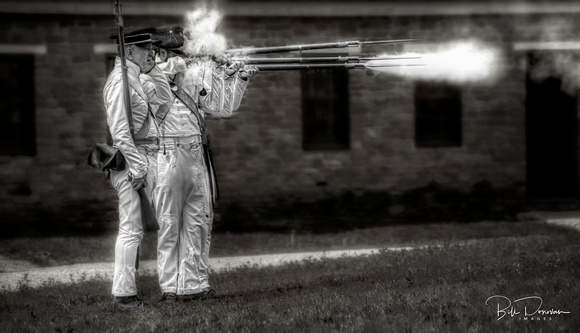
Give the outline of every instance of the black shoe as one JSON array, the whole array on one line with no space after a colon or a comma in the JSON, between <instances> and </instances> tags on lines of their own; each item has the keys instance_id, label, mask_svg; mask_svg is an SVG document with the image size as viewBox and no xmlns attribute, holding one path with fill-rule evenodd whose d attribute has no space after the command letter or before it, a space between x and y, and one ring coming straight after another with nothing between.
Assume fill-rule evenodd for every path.
<instances>
[{"instance_id":1,"label":"black shoe","mask_svg":"<svg viewBox=\"0 0 580 333\"><path fill-rule=\"evenodd\" d=\"M186 302L187 301L201 299L211 298L216 297L216 291L209 287L206 288L204 288L201 292L193 294L180 295L178 296L179 300Z\"/></svg>"},{"instance_id":2,"label":"black shoe","mask_svg":"<svg viewBox=\"0 0 580 333\"><path fill-rule=\"evenodd\" d=\"M143 302L142 298L141 300L136 294L135 296L115 297L115 305L117 309L122 311L134 309L138 308L142 308L147 305Z\"/></svg>"},{"instance_id":3,"label":"black shoe","mask_svg":"<svg viewBox=\"0 0 580 333\"><path fill-rule=\"evenodd\" d=\"M201 291L201 292L193 294L178 295L178 299L181 301L185 302L189 301L203 298L205 296L205 292L203 291Z\"/></svg>"},{"instance_id":4,"label":"black shoe","mask_svg":"<svg viewBox=\"0 0 580 333\"><path fill-rule=\"evenodd\" d=\"M208 287L208 288L203 289L204 296L202 297L205 298L212 298L217 296L215 290L211 289L213 288Z\"/></svg>"},{"instance_id":5,"label":"black shoe","mask_svg":"<svg viewBox=\"0 0 580 333\"><path fill-rule=\"evenodd\" d=\"M176 293L168 292L170 293L164 293L163 292L162 297L158 302L159 303L164 302L169 303L173 303L178 301L178 299Z\"/></svg>"}]
</instances>

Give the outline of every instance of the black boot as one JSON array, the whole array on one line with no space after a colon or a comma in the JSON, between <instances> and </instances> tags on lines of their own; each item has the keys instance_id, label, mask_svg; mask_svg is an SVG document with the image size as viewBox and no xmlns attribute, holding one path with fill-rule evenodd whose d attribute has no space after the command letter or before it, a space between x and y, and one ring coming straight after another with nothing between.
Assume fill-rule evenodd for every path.
<instances>
[{"instance_id":1,"label":"black boot","mask_svg":"<svg viewBox=\"0 0 580 333\"><path fill-rule=\"evenodd\" d=\"M163 302L168 303L174 303L178 301L176 293L168 292L170 293L164 293L163 292L162 297L158 302L159 303Z\"/></svg>"},{"instance_id":2,"label":"black boot","mask_svg":"<svg viewBox=\"0 0 580 333\"><path fill-rule=\"evenodd\" d=\"M115 297L115 305L117 309L122 311L127 310L142 308L147 305L138 296L134 295L135 296Z\"/></svg>"}]
</instances>

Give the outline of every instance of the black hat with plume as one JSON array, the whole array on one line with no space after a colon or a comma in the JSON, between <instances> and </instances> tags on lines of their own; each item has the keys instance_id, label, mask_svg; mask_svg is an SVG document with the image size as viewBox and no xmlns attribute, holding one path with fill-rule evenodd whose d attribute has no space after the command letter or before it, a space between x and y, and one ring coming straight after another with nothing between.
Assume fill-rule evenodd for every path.
<instances>
[{"instance_id":1,"label":"black hat with plume","mask_svg":"<svg viewBox=\"0 0 580 333\"><path fill-rule=\"evenodd\" d=\"M161 30L155 34L155 39L159 40L159 44L155 44L159 47L180 55L183 55L182 47L183 47L185 39L183 33L183 29L177 26L170 29Z\"/></svg>"}]
</instances>

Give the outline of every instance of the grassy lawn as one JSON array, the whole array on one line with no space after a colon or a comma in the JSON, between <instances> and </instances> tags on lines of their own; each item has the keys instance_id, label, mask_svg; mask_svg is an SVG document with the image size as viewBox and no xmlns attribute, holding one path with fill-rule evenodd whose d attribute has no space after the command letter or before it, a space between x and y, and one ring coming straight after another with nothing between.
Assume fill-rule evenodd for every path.
<instances>
[{"instance_id":1,"label":"grassy lawn","mask_svg":"<svg viewBox=\"0 0 580 333\"><path fill-rule=\"evenodd\" d=\"M237 242L235 248L214 251L223 254L253 253L258 244L251 242L252 236L269 251L344 246L364 247L384 242L382 246L403 243L444 242L442 246L402 252L385 252L372 256L297 263L275 268L245 267L211 276L212 286L220 292L217 298L185 303L154 305L133 312L114 312L108 281L87 281L71 285L48 284L39 290L23 287L20 291L0 294L0 326L4 332L73 332L176 332L274 332L289 331L320 332L337 331L360 332L576 332L580 324L580 287L577 282L580 276L580 245L577 232L535 224L512 224L478 223L467 225L439 225L421 226L417 229L392 229L384 235L378 235L379 229L332 235L295 235L293 242L290 235L216 235L215 243ZM160 293L155 277L139 276L138 281L140 292L148 302L155 303ZM456 245L448 240L480 238L478 242ZM46 250L56 252L58 247L45 240ZM542 313L538 308L543 311L565 311L571 314ZM531 296L540 297L544 304L540 305L538 298L516 301ZM486 300L494 295L505 296L491 299L486 306ZM513 308L507 308L507 300L511 300Z\"/></svg>"}]
</instances>

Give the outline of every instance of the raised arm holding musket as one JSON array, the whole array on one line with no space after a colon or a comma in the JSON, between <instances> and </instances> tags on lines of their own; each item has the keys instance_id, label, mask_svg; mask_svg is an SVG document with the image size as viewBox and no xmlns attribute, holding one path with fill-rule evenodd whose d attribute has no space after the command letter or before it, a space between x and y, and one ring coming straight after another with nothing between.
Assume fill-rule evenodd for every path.
<instances>
[{"instance_id":1,"label":"raised arm holding musket","mask_svg":"<svg viewBox=\"0 0 580 333\"><path fill-rule=\"evenodd\" d=\"M142 307L144 302L137 296L135 274L138 250L144 231L142 220L140 193L147 184L147 176L151 174L145 153L147 144L154 141L151 135L151 127L155 125L155 118L148 113L152 102L160 104L167 102L170 95L170 88L162 72L155 64L151 35L155 29L144 29L122 34L121 38L115 37L125 59L117 56L114 68L108 77L103 90L104 105L107 115L107 124L115 147L121 151L128 167L121 171L111 171L111 182L119 196L119 230L115 247L115 262L112 293L115 297L116 305L121 310ZM147 75L147 81L154 85L155 96L149 95L143 90L141 75ZM127 68L122 68L124 62Z\"/></svg>"},{"instance_id":2,"label":"raised arm holding musket","mask_svg":"<svg viewBox=\"0 0 580 333\"><path fill-rule=\"evenodd\" d=\"M182 46L172 47L176 45L183 45L183 37L171 37L171 44L167 41L162 45L169 45L169 48L159 47L158 58L159 66L166 74L172 83L179 84L191 97L195 96L198 106L204 113L222 118L231 116L233 112L238 109L248 83L248 79L254 76L259 71L257 67L247 63L243 60L235 60L229 55L225 53L209 55L188 55L183 52ZM175 30L170 30L170 34L174 36L182 36L177 26ZM174 38L181 38L178 42Z\"/></svg>"}]
</instances>

